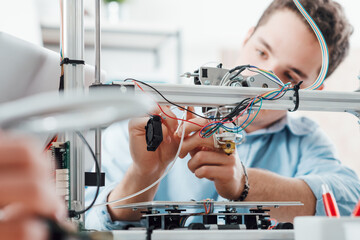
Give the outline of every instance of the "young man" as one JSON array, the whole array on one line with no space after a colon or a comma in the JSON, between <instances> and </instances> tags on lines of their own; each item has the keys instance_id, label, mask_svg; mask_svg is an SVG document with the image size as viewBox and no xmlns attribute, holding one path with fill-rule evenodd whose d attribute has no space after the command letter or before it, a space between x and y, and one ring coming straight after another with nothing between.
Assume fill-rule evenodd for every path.
<instances>
[{"instance_id":1,"label":"young man","mask_svg":"<svg viewBox=\"0 0 360 240\"><path fill-rule=\"evenodd\" d=\"M325 135L314 122L305 118L296 118L283 111L262 110L256 119L246 130L246 141L237 147L237 151L229 156L214 148L212 139L202 139L197 134L187 135L199 130L198 126L186 123L186 136L180 156L169 175L157 186L142 194L126 201L122 201L121 204L154 200L185 201L192 199L200 200L210 198L217 200L225 199L238 200L244 190L244 176L240 161L244 162L249 176L250 191L245 201L301 201L305 206L273 209L270 215L281 221L292 221L295 216L304 215L324 215L321 186L324 182L330 186L337 200L341 214L348 216L360 196L360 184L355 172L341 165L335 154L334 147ZM285 82L297 83L303 81L302 87L310 86L317 76L322 62L319 43L307 22L298 11L292 0L275 0L264 13L256 27L250 30L243 46L240 64L249 64L271 70ZM148 118L130 120L129 127L129 137L131 158L126 156L127 140L122 136L127 133L118 126L111 127L105 134L103 164L103 169L107 174L108 186L101 192L98 202L112 201L132 194L148 186L160 177L174 157L178 147L180 130L176 133L177 121L167 118L164 122L164 141L155 152L146 152L144 127ZM344 16L342 8L335 2L328 0L303 0L302 3L317 23L325 36L330 52L329 76L344 58L348 52L349 40L352 30ZM122 227L128 221L140 220L141 213L128 210L113 209L114 204L107 207L91 209L86 219L88 228L109 229ZM195 117L194 121L204 125L204 120ZM88 200L92 197L89 191Z\"/></svg>"}]
</instances>

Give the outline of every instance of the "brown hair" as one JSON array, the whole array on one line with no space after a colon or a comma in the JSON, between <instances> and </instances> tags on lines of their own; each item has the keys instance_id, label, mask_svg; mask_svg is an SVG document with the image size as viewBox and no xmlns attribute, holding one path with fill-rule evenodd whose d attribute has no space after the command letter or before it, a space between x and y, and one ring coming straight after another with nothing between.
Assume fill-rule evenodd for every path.
<instances>
[{"instance_id":1,"label":"brown hair","mask_svg":"<svg viewBox=\"0 0 360 240\"><path fill-rule=\"evenodd\" d=\"M349 51L349 38L353 32L353 28L348 21L344 13L342 6L336 2L331 0L300 0L300 2L319 27L324 37L329 49L329 67L327 76L330 76L347 55ZM274 0L265 11L259 20L255 29L266 23L272 15L277 11L285 9L291 10L300 16L312 32L311 27L299 11L292 0Z\"/></svg>"}]
</instances>

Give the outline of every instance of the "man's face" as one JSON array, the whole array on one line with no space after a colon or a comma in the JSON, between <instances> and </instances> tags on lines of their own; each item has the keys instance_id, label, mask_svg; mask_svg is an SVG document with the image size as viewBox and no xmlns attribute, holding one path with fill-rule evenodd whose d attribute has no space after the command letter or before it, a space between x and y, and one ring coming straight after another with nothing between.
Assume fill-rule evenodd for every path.
<instances>
[{"instance_id":1,"label":"man's face","mask_svg":"<svg viewBox=\"0 0 360 240\"><path fill-rule=\"evenodd\" d=\"M293 85L303 81L301 88L310 86L314 82L318 75L321 65L321 52L319 44L315 36L304 23L299 16L289 10L280 10L272 14L266 23L254 30L250 30L249 34L244 43L240 59L240 65L250 64L260 68L273 71L284 83L291 82ZM282 118L286 113L286 111L280 111L262 110L256 119L246 130L252 131L269 126L276 121Z\"/></svg>"}]
</instances>

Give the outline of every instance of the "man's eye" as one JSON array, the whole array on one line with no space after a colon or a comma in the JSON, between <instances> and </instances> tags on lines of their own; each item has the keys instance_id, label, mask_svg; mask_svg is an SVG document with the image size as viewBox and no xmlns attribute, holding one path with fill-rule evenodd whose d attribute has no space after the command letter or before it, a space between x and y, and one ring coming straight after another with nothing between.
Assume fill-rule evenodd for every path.
<instances>
[{"instance_id":1,"label":"man's eye","mask_svg":"<svg viewBox=\"0 0 360 240\"><path fill-rule=\"evenodd\" d=\"M286 73L288 72L284 73L284 75L289 81L293 83L297 83L297 81L289 74L291 73Z\"/></svg>"},{"instance_id":2,"label":"man's eye","mask_svg":"<svg viewBox=\"0 0 360 240\"><path fill-rule=\"evenodd\" d=\"M265 52L261 50L258 49L256 50L259 56L263 58L266 58L267 56Z\"/></svg>"}]
</instances>

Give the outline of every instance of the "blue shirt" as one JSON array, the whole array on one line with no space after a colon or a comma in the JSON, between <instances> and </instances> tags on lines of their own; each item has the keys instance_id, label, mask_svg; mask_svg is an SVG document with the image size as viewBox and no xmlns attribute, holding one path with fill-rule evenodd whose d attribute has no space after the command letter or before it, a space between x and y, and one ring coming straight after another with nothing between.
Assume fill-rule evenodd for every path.
<instances>
[{"instance_id":1,"label":"blue shirt","mask_svg":"<svg viewBox=\"0 0 360 240\"><path fill-rule=\"evenodd\" d=\"M334 193L341 215L349 216L360 197L360 182L354 171L341 164L335 151L335 147L316 123L306 117L298 117L288 114L287 116L267 128L256 131L249 134L245 133L245 142L236 148L240 158L248 168L258 168L265 169L286 177L292 177L304 180L309 186L317 199L316 208L316 215L325 215L322 199L322 193L321 184L326 183ZM186 167L189 156L183 159L178 159L169 174L161 181L154 200L180 201L201 200L208 198L219 200L224 200L217 193L212 181L205 179L199 179ZM102 203L106 201L108 195L122 179L126 171L132 162L129 151L128 140L127 122L112 125L104 132L103 141L102 169L106 174L106 186L102 188L97 203ZM86 228L91 229L105 230L118 229L129 223L126 222L111 221L106 205L89 210L85 217ZM91 204L96 188L88 188L86 192L86 205Z\"/></svg>"}]
</instances>

